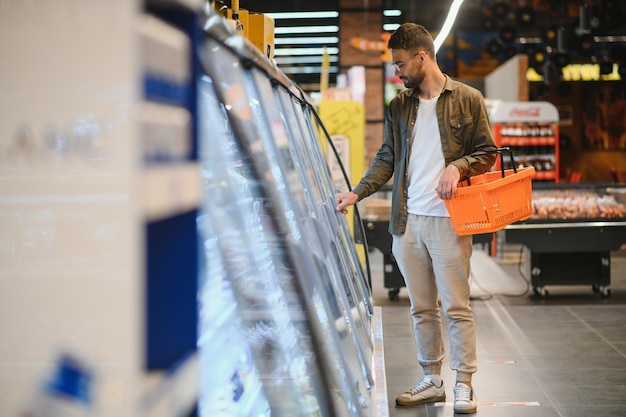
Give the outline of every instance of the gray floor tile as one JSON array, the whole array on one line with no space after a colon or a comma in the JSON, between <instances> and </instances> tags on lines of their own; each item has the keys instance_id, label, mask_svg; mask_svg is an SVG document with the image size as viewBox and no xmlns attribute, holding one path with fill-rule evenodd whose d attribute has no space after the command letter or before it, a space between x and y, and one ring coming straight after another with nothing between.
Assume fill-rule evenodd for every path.
<instances>
[{"instance_id":1,"label":"gray floor tile","mask_svg":"<svg viewBox=\"0 0 626 417\"><path fill-rule=\"evenodd\" d=\"M610 298L602 298L585 286L553 286L547 298L535 297L531 291L521 296L527 286L514 265L476 251L473 257L472 305L476 319L479 369L473 380L479 401L478 416L483 417L609 417L625 415L626 399L626 248L612 255L611 288L614 292ZM382 255L375 249L371 254L374 305L382 306L385 362L390 417L413 417L452 416L454 374L446 356L442 374L447 390L447 402L408 408L395 406L395 397L421 379L421 369L417 366L416 351L409 313L409 302L405 288L401 288L398 300L390 300L382 278Z\"/></svg>"},{"instance_id":2,"label":"gray floor tile","mask_svg":"<svg viewBox=\"0 0 626 417\"><path fill-rule=\"evenodd\" d=\"M624 406L614 405L600 405L596 406L590 405L581 405L567 406L567 405L559 408L562 417L589 417L591 416L596 417L622 417L625 415Z\"/></svg>"},{"instance_id":3,"label":"gray floor tile","mask_svg":"<svg viewBox=\"0 0 626 417\"><path fill-rule=\"evenodd\" d=\"M550 385L546 384L544 388L546 392L550 397L557 407L564 406L573 406L577 405L582 406L593 405L597 406L614 405L626 406L626 386L622 385L615 385L587 384L584 380L578 379L568 384L554 384Z\"/></svg>"}]
</instances>

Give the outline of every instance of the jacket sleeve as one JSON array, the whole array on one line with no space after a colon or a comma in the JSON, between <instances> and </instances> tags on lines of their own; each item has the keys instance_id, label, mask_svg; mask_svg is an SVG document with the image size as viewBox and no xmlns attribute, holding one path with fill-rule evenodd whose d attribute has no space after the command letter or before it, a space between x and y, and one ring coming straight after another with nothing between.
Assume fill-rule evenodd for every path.
<instances>
[{"instance_id":1,"label":"jacket sleeve","mask_svg":"<svg viewBox=\"0 0 626 417\"><path fill-rule=\"evenodd\" d=\"M394 137L399 134L395 128L391 109L395 103L391 102L387 111L385 125L383 142L365 175L360 181L358 185L354 187L353 192L359 196L359 200L369 196L377 191L385 185L392 178L394 171L394 164L395 152L401 152L396 148L395 144L399 138Z\"/></svg>"}]
</instances>

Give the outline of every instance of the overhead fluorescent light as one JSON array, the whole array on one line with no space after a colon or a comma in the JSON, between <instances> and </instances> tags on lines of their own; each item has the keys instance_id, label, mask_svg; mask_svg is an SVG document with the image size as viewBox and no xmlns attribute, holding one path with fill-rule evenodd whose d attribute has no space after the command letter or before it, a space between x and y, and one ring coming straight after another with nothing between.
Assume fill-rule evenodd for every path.
<instances>
[{"instance_id":1,"label":"overhead fluorescent light","mask_svg":"<svg viewBox=\"0 0 626 417\"><path fill-rule=\"evenodd\" d=\"M323 48L301 48L297 49L293 48L285 48L275 49L275 56L301 55L321 55L326 52L330 55L337 55L339 52L339 48L335 47L330 47L325 49Z\"/></svg>"},{"instance_id":2,"label":"overhead fluorescent light","mask_svg":"<svg viewBox=\"0 0 626 417\"><path fill-rule=\"evenodd\" d=\"M385 10L383 11L383 15L387 17L394 17L401 16L402 13L401 10L395 9L391 10Z\"/></svg>"},{"instance_id":3,"label":"overhead fluorescent light","mask_svg":"<svg viewBox=\"0 0 626 417\"><path fill-rule=\"evenodd\" d=\"M459 10L464 0L455 0L451 6L443 26L441 30L437 36L434 41L435 49L435 53L436 53L447 37L449 35L450 31L454 24Z\"/></svg>"},{"instance_id":4,"label":"overhead fluorescent light","mask_svg":"<svg viewBox=\"0 0 626 417\"><path fill-rule=\"evenodd\" d=\"M279 37L274 40L275 45L294 44L339 44L339 37L301 37L297 38L287 37Z\"/></svg>"},{"instance_id":5,"label":"overhead fluorescent light","mask_svg":"<svg viewBox=\"0 0 626 417\"><path fill-rule=\"evenodd\" d=\"M284 34L307 33L336 33L339 31L339 27L336 25L330 25L326 26L303 26L281 27L277 27L273 30L275 34Z\"/></svg>"},{"instance_id":6,"label":"overhead fluorescent light","mask_svg":"<svg viewBox=\"0 0 626 417\"><path fill-rule=\"evenodd\" d=\"M594 36L593 39L596 42L617 43L615 42L626 42L626 36L619 35L621 36Z\"/></svg>"},{"instance_id":7,"label":"overhead fluorescent light","mask_svg":"<svg viewBox=\"0 0 626 417\"><path fill-rule=\"evenodd\" d=\"M340 15L337 11L315 11L311 12L285 12L265 13L265 15L272 18L276 20L285 19L306 19L329 18L336 18Z\"/></svg>"},{"instance_id":8,"label":"overhead fluorescent light","mask_svg":"<svg viewBox=\"0 0 626 417\"><path fill-rule=\"evenodd\" d=\"M518 43L523 44L538 44L542 42L544 40L540 37L519 37L517 40Z\"/></svg>"},{"instance_id":9,"label":"overhead fluorescent light","mask_svg":"<svg viewBox=\"0 0 626 417\"><path fill-rule=\"evenodd\" d=\"M297 64L321 64L324 58L325 57L317 55L315 56L295 56L275 57L275 60L278 65ZM339 59L337 55L333 55L328 57L328 62L338 62Z\"/></svg>"},{"instance_id":10,"label":"overhead fluorescent light","mask_svg":"<svg viewBox=\"0 0 626 417\"><path fill-rule=\"evenodd\" d=\"M399 28L400 24L396 23L392 23L394 24L384 24L383 26L383 30L388 31L394 31Z\"/></svg>"},{"instance_id":11,"label":"overhead fluorescent light","mask_svg":"<svg viewBox=\"0 0 626 417\"><path fill-rule=\"evenodd\" d=\"M280 69L284 72L290 74L320 74L322 70L322 66L303 66L285 67L281 66ZM336 66L328 66L328 73L338 73L338 67Z\"/></svg>"}]
</instances>

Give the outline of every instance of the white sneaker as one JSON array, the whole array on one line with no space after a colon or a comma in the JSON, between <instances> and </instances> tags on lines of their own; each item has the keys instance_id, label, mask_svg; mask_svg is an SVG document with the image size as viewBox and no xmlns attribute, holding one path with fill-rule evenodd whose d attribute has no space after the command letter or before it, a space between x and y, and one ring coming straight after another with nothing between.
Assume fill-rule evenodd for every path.
<instances>
[{"instance_id":1,"label":"white sneaker","mask_svg":"<svg viewBox=\"0 0 626 417\"><path fill-rule=\"evenodd\" d=\"M475 413L477 409L477 401L476 396L474 393L473 388L463 383L457 383L454 389L454 394L455 398L454 403L454 413L465 414Z\"/></svg>"},{"instance_id":2,"label":"white sneaker","mask_svg":"<svg viewBox=\"0 0 626 417\"><path fill-rule=\"evenodd\" d=\"M416 385L396 398L396 404L403 406L410 406L441 401L445 401L446 396L445 393L445 389L442 381L438 388L430 378L424 378Z\"/></svg>"}]
</instances>

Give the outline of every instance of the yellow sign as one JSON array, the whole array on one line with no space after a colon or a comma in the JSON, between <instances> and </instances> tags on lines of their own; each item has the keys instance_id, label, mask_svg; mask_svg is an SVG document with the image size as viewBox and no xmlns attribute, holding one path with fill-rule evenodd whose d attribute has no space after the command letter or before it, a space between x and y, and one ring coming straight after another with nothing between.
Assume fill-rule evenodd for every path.
<instances>
[{"instance_id":1,"label":"yellow sign","mask_svg":"<svg viewBox=\"0 0 626 417\"><path fill-rule=\"evenodd\" d=\"M618 70L618 65L613 63L612 72L608 74L600 74L600 64L572 64L562 68L562 81L597 81L601 80L606 81L616 81L621 79ZM543 77L532 68L529 68L527 72L527 81L542 81Z\"/></svg>"},{"instance_id":2,"label":"yellow sign","mask_svg":"<svg viewBox=\"0 0 626 417\"><path fill-rule=\"evenodd\" d=\"M356 185L364 173L365 157L365 110L363 104L355 101L324 100L319 103L318 112L330 136L331 135L342 135L347 137L350 142L350 162L351 172L348 173L352 182L352 186Z\"/></svg>"},{"instance_id":3,"label":"yellow sign","mask_svg":"<svg viewBox=\"0 0 626 417\"><path fill-rule=\"evenodd\" d=\"M348 174L352 186L356 185L363 175L365 162L365 109L362 103L354 101L323 100L319 103L318 110L319 114L326 129L331 136L340 135L347 137L349 141L349 163L350 171ZM351 207L347 216L348 224L352 233L354 233L354 213ZM364 263L364 246L359 244L356 248L362 263Z\"/></svg>"}]
</instances>

